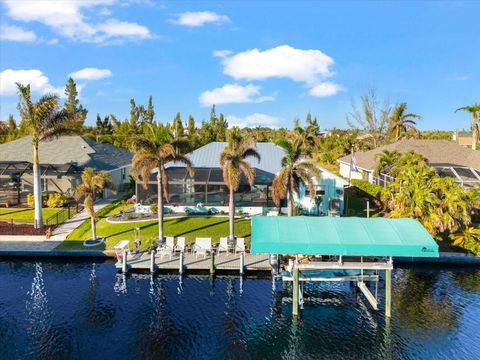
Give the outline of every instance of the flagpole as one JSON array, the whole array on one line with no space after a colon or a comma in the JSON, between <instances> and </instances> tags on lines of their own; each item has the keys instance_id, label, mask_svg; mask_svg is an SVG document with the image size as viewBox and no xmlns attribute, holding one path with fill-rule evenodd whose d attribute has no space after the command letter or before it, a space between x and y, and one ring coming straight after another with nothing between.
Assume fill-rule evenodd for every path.
<instances>
[{"instance_id":1,"label":"flagpole","mask_svg":"<svg viewBox=\"0 0 480 360\"><path fill-rule=\"evenodd\" d=\"M354 152L354 146L352 143L351 152L351 157L349 171L349 188L351 185L351 176L353 160Z\"/></svg>"}]
</instances>

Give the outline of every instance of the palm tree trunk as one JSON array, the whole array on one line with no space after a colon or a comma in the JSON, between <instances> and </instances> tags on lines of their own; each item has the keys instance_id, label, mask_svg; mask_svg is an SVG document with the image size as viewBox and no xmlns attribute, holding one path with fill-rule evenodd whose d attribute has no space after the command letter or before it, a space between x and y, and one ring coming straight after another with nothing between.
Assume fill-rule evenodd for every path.
<instances>
[{"instance_id":1,"label":"palm tree trunk","mask_svg":"<svg viewBox=\"0 0 480 360\"><path fill-rule=\"evenodd\" d=\"M96 224L95 217L91 216L91 221L92 235L92 239L95 240L96 240L97 236L96 238Z\"/></svg>"},{"instance_id":2,"label":"palm tree trunk","mask_svg":"<svg viewBox=\"0 0 480 360\"><path fill-rule=\"evenodd\" d=\"M233 187L230 187L229 202L229 224L230 238L233 242L234 238L234 227L235 215L234 196L234 192Z\"/></svg>"},{"instance_id":3,"label":"palm tree trunk","mask_svg":"<svg viewBox=\"0 0 480 360\"><path fill-rule=\"evenodd\" d=\"M476 150L476 145L478 141L478 133L476 124L478 122L474 119L472 123L472 149L475 150Z\"/></svg>"},{"instance_id":4,"label":"palm tree trunk","mask_svg":"<svg viewBox=\"0 0 480 360\"><path fill-rule=\"evenodd\" d=\"M293 216L293 206L294 202L293 193L289 188L288 195L287 213L288 216Z\"/></svg>"},{"instance_id":5,"label":"palm tree trunk","mask_svg":"<svg viewBox=\"0 0 480 360\"><path fill-rule=\"evenodd\" d=\"M43 228L42 210L42 194L40 173L38 151L38 143L35 142L33 150L33 184L34 206L34 224L35 228Z\"/></svg>"},{"instance_id":6,"label":"palm tree trunk","mask_svg":"<svg viewBox=\"0 0 480 360\"><path fill-rule=\"evenodd\" d=\"M163 243L163 215L164 217L163 210L163 184L160 167L158 170L157 179L157 187L158 199L157 203L158 209L157 211L158 215L158 231L159 241Z\"/></svg>"}]
</instances>

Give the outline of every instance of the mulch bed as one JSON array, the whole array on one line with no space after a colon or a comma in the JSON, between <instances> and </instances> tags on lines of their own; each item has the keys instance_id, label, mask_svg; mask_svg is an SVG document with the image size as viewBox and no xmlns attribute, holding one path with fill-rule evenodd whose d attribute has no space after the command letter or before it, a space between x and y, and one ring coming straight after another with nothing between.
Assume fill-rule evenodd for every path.
<instances>
[{"instance_id":1,"label":"mulch bed","mask_svg":"<svg viewBox=\"0 0 480 360\"><path fill-rule=\"evenodd\" d=\"M2 221L0 221L0 235L45 235L45 229L35 229L33 225L27 224L19 224Z\"/></svg>"}]
</instances>

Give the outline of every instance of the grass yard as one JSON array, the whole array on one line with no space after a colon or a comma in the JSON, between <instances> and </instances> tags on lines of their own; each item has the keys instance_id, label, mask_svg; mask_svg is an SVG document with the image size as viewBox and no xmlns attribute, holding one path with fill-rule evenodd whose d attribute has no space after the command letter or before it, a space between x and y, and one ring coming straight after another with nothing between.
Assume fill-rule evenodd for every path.
<instances>
[{"instance_id":1,"label":"grass yard","mask_svg":"<svg viewBox=\"0 0 480 360\"><path fill-rule=\"evenodd\" d=\"M366 197L360 197L357 193L349 191L345 191L345 197L346 215L348 216L367 217L366 202ZM370 197L370 216L373 217L379 216L379 209L376 208L374 200Z\"/></svg>"},{"instance_id":2,"label":"grass yard","mask_svg":"<svg viewBox=\"0 0 480 360\"><path fill-rule=\"evenodd\" d=\"M29 208L0 208L0 220L8 220L12 219L17 222L26 223L33 223L34 219L34 210ZM54 215L62 210L61 208L43 208L42 211L44 220Z\"/></svg>"},{"instance_id":3,"label":"grass yard","mask_svg":"<svg viewBox=\"0 0 480 360\"><path fill-rule=\"evenodd\" d=\"M108 223L105 218L126 209L129 206L118 202L109 205L99 212L100 219L97 223L97 236L102 236L106 237L106 244L96 247L88 248L93 250L104 249L112 249L115 244L122 240L130 240L133 246L134 234L134 229L139 226L142 243L142 249L148 249L153 241L158 235L158 221L119 223ZM211 237L213 242L218 242L220 237L228 235L229 229L229 222L228 217L186 217L166 219L164 223L164 228L165 236L185 236L188 242L193 242L196 237ZM56 248L61 250L70 249L86 249L83 245L83 241L91 237L91 232L90 221L88 220L70 234L67 240ZM235 234L240 237L245 237L248 243L250 240L250 219L236 219Z\"/></svg>"}]
</instances>

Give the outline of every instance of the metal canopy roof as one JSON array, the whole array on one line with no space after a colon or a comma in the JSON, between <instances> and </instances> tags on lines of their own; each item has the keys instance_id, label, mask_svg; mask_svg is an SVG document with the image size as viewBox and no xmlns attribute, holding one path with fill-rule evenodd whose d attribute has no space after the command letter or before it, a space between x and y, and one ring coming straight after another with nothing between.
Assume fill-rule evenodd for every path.
<instances>
[{"instance_id":1,"label":"metal canopy roof","mask_svg":"<svg viewBox=\"0 0 480 360\"><path fill-rule=\"evenodd\" d=\"M403 219L340 217L286 217L282 216L272 217L257 216L252 218L251 253L260 253L323 255L381 256L428 257L439 257L438 245L422 225L414 219Z\"/></svg>"},{"instance_id":2,"label":"metal canopy roof","mask_svg":"<svg viewBox=\"0 0 480 360\"><path fill-rule=\"evenodd\" d=\"M41 175L54 175L61 176L81 173L84 168L75 164L40 164L40 171ZM32 163L25 161L10 161L8 162L4 161L0 161L0 175L16 175L21 176L26 173L31 174L33 171L33 167Z\"/></svg>"}]
</instances>

